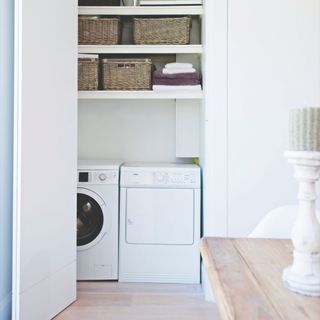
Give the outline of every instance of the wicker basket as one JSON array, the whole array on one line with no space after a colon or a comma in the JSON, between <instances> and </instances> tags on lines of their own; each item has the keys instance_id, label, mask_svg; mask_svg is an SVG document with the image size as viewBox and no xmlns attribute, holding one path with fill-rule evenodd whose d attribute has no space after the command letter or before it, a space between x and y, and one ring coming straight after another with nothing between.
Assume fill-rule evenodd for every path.
<instances>
[{"instance_id":1,"label":"wicker basket","mask_svg":"<svg viewBox=\"0 0 320 320\"><path fill-rule=\"evenodd\" d=\"M134 18L134 43L137 44L190 44L190 39L191 19L188 17L179 17L177 18Z\"/></svg>"},{"instance_id":2,"label":"wicker basket","mask_svg":"<svg viewBox=\"0 0 320 320\"><path fill-rule=\"evenodd\" d=\"M98 77L99 61L98 56L94 55L90 56L91 55L82 55L84 56L79 56L78 61L78 90L98 90Z\"/></svg>"},{"instance_id":3,"label":"wicker basket","mask_svg":"<svg viewBox=\"0 0 320 320\"><path fill-rule=\"evenodd\" d=\"M80 16L78 20L79 21L78 34L78 40L79 44L84 44L107 45L115 45L119 43L120 37L120 18L103 18L95 16Z\"/></svg>"},{"instance_id":4,"label":"wicker basket","mask_svg":"<svg viewBox=\"0 0 320 320\"><path fill-rule=\"evenodd\" d=\"M152 86L151 76L152 72L152 63L150 59L102 59L102 86L104 90L151 90Z\"/></svg>"},{"instance_id":5,"label":"wicker basket","mask_svg":"<svg viewBox=\"0 0 320 320\"><path fill-rule=\"evenodd\" d=\"M120 6L121 0L80 0L78 1L79 5L80 6Z\"/></svg>"}]
</instances>

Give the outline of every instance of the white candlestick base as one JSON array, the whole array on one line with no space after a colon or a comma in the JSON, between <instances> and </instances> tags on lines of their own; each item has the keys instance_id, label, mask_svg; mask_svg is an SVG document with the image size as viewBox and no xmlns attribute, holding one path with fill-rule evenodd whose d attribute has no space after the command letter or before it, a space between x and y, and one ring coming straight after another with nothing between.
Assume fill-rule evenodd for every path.
<instances>
[{"instance_id":1,"label":"white candlestick base","mask_svg":"<svg viewBox=\"0 0 320 320\"><path fill-rule=\"evenodd\" d=\"M292 291L303 295L312 296L320 296L320 275L319 270L315 270L320 266L320 255L318 254L314 255L306 254L305 255L294 252L294 262L295 266L290 266L284 269L283 273L282 278L284 284L288 289ZM300 270L294 270L297 265ZM307 268L311 266L311 269Z\"/></svg>"},{"instance_id":2,"label":"white candlestick base","mask_svg":"<svg viewBox=\"0 0 320 320\"><path fill-rule=\"evenodd\" d=\"M294 247L293 264L284 270L282 278L284 285L290 290L304 295L313 296L320 296L320 225L316 217L315 203L317 198L315 185L320 176L320 152L289 151L285 153L289 163L293 164L295 173L295 177L299 183L299 191L298 195L299 205L299 214L292 231L292 240Z\"/></svg>"}]
</instances>

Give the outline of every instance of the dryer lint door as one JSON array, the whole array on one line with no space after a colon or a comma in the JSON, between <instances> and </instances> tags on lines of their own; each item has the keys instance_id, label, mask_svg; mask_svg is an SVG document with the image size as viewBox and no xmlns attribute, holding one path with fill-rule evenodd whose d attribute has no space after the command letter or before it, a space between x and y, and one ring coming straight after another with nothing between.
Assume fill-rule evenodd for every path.
<instances>
[{"instance_id":1,"label":"dryer lint door","mask_svg":"<svg viewBox=\"0 0 320 320\"><path fill-rule=\"evenodd\" d=\"M132 244L186 245L192 245L194 241L194 191L191 189L156 189L134 188L128 188L126 196L127 200L126 215L126 242Z\"/></svg>"}]
</instances>

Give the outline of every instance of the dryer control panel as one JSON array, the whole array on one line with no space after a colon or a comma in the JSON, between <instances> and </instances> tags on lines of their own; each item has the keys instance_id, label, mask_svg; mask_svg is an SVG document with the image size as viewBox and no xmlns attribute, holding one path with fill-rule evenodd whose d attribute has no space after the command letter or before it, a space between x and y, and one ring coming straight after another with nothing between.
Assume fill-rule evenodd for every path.
<instances>
[{"instance_id":1,"label":"dryer control panel","mask_svg":"<svg viewBox=\"0 0 320 320\"><path fill-rule=\"evenodd\" d=\"M175 171L171 170L158 170L154 171L150 170L131 170L127 171L121 171L121 187L153 187L176 188L200 188L200 170L179 170Z\"/></svg>"},{"instance_id":2,"label":"dryer control panel","mask_svg":"<svg viewBox=\"0 0 320 320\"><path fill-rule=\"evenodd\" d=\"M157 172L153 173L153 182L154 184L173 185L188 185L193 186L197 181L197 175L194 173L176 173L160 172Z\"/></svg>"},{"instance_id":3,"label":"dryer control panel","mask_svg":"<svg viewBox=\"0 0 320 320\"><path fill-rule=\"evenodd\" d=\"M119 180L119 175L118 171L114 170L105 170L93 171L95 170L89 171L85 171L79 170L78 173L78 184L89 184L93 185L102 184L118 184Z\"/></svg>"}]
</instances>

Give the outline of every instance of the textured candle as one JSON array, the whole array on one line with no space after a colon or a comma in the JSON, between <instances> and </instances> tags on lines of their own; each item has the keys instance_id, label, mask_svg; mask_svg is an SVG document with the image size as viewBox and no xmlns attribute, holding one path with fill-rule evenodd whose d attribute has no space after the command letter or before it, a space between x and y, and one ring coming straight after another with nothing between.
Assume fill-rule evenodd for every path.
<instances>
[{"instance_id":1,"label":"textured candle","mask_svg":"<svg viewBox=\"0 0 320 320\"><path fill-rule=\"evenodd\" d=\"M289 135L289 150L296 151L320 151L320 108L299 108L290 110Z\"/></svg>"}]
</instances>

